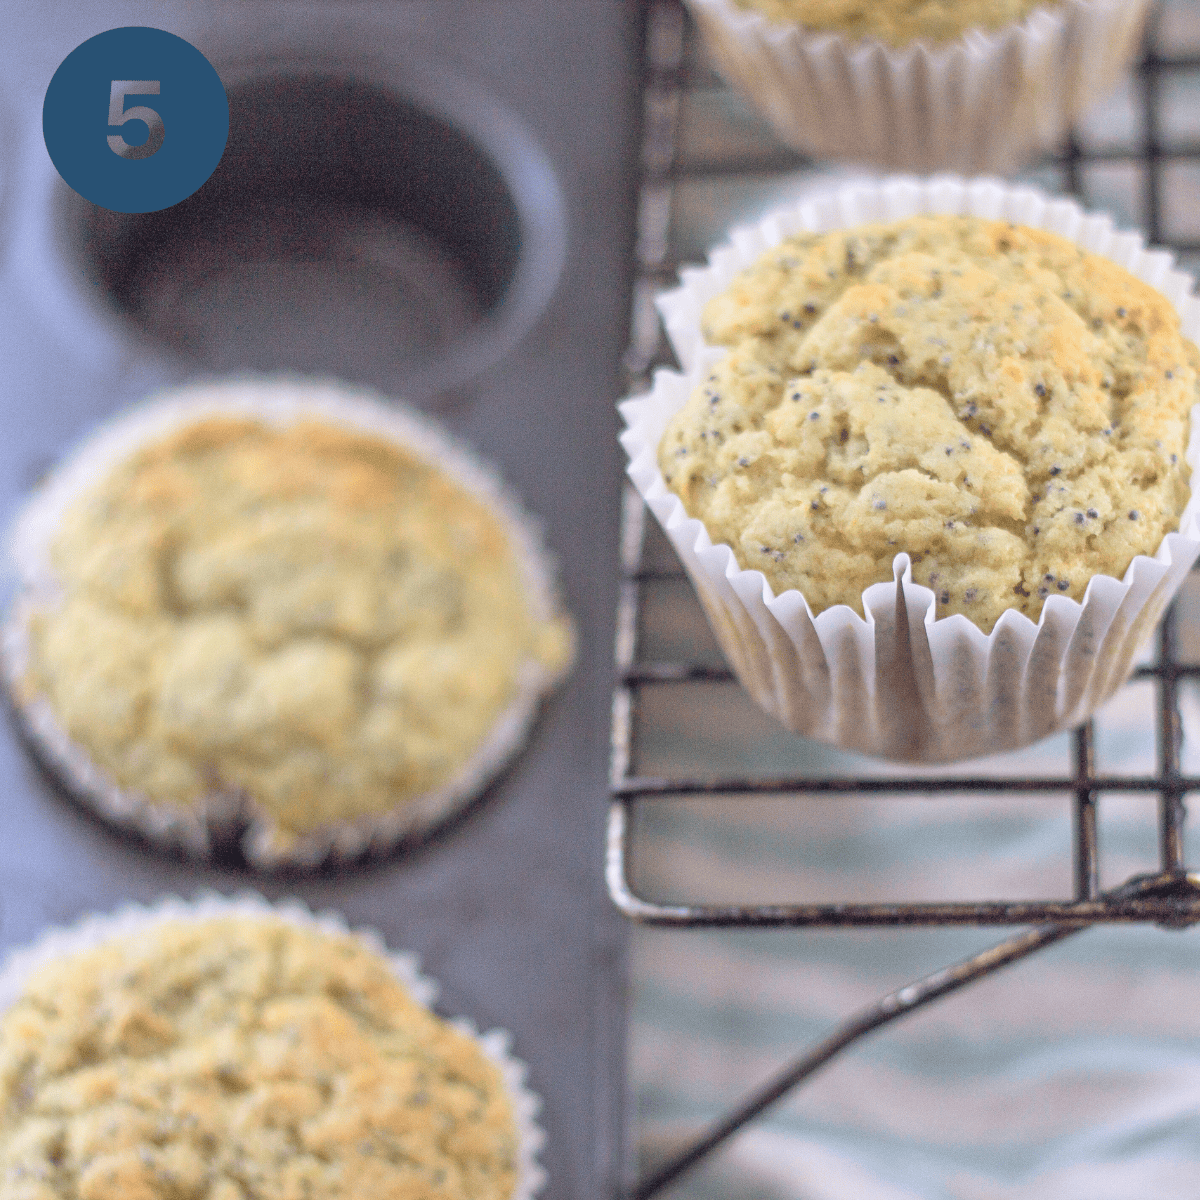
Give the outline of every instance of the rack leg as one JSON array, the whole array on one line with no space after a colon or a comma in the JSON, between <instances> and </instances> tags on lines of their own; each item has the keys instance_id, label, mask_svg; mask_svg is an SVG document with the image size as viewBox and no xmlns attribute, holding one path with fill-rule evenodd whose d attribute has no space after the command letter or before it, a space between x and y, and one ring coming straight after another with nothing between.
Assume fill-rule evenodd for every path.
<instances>
[{"instance_id":1,"label":"rack leg","mask_svg":"<svg viewBox=\"0 0 1200 1200\"><path fill-rule=\"evenodd\" d=\"M648 1200L757 1116L853 1043L873 1031L933 1001L1085 928L1081 923L1063 923L1039 928L1010 938L972 957L898 989L857 1013L791 1065L745 1099L735 1110L633 1187L628 1200Z\"/></svg>"}]
</instances>

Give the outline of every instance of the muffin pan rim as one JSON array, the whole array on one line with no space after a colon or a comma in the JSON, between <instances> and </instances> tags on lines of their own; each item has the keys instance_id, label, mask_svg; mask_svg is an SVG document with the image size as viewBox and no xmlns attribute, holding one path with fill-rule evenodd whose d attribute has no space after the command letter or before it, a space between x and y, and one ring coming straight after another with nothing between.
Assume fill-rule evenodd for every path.
<instances>
[{"instance_id":1,"label":"muffin pan rim","mask_svg":"<svg viewBox=\"0 0 1200 1200\"><path fill-rule=\"evenodd\" d=\"M227 87L280 77L302 80L341 77L372 86L454 129L494 166L516 210L520 226L520 245L511 279L500 302L447 347L424 356L394 381L393 388L414 400L471 383L506 362L545 317L560 286L571 244L566 201L550 156L528 124L510 106L445 62L428 63L405 55L316 51L267 47L262 52L227 54L212 49L213 62ZM46 152L39 122L17 150L16 185L10 189L12 279L41 319L72 352L110 369L135 356L146 359L171 379L207 373L204 365L173 349L89 286L84 273L85 253L81 245L83 202L59 177Z\"/></svg>"}]
</instances>

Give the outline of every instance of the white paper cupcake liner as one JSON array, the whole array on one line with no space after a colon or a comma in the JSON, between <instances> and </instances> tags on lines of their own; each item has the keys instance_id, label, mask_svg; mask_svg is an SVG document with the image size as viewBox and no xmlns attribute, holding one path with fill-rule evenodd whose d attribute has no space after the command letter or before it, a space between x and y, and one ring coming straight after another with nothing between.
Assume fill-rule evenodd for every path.
<instances>
[{"instance_id":1,"label":"white paper cupcake liner","mask_svg":"<svg viewBox=\"0 0 1200 1200\"><path fill-rule=\"evenodd\" d=\"M45 695L26 695L25 680L30 663L29 621L35 613L54 607L62 593L49 559L49 549L66 507L137 449L197 420L220 414L248 415L280 427L309 417L379 436L413 451L460 484L501 522L518 562L533 618L548 621L561 613L555 562L545 545L541 524L523 508L494 469L424 416L401 405L340 383L272 377L192 385L137 407L105 423L56 469L18 516L12 528L9 548L19 588L3 630L2 667L18 724L33 753L74 797L107 821L143 837L156 846L200 860L228 851L233 840L249 864L260 869L316 869L377 856L425 837L476 799L523 746L543 698L555 687L571 664L556 672L530 658L519 668L515 693L471 758L442 786L386 812L322 827L283 844L271 816L241 793L221 792L186 807L159 803L119 785L66 732Z\"/></svg>"},{"instance_id":2,"label":"white paper cupcake liner","mask_svg":"<svg viewBox=\"0 0 1200 1200\"><path fill-rule=\"evenodd\" d=\"M411 996L426 1009L432 1008L440 990L437 983L421 973L419 959L414 953L389 950L380 934L372 929L351 929L343 918L332 910L314 913L299 899L270 903L257 893L245 892L229 897L208 891L190 902L174 895L148 905L129 903L111 913L89 915L68 926L50 928L29 946L12 950L0 965L0 1015L18 1000L30 976L43 965L70 955L87 951L113 939L137 935L161 923L181 921L197 922L231 916L283 921L338 936L351 935L384 959ZM508 1200L532 1200L545 1186L547 1175L537 1158L547 1139L537 1120L542 1108L541 1098L527 1087L528 1066L511 1053L512 1035L498 1028L481 1034L468 1018L453 1018L446 1022L473 1040L500 1071L511 1106L518 1136L516 1185Z\"/></svg>"},{"instance_id":3,"label":"white paper cupcake liner","mask_svg":"<svg viewBox=\"0 0 1200 1200\"><path fill-rule=\"evenodd\" d=\"M1192 282L1164 251L1146 249L1138 233L1116 232L1108 216L1087 214L1073 201L988 181L896 179L878 185L849 187L733 231L731 243L712 252L708 267L683 269L681 287L658 298L664 324L684 372L656 372L652 391L619 406L628 427L621 440L630 460L628 474L666 532L689 575L731 667L757 702L793 732L860 752L901 761L950 762L1018 747L1083 722L1127 679L1140 649L1200 554L1200 496L1194 488L1176 533L1168 534L1153 557L1137 555L1121 580L1098 574L1091 579L1081 604L1058 594L1047 598L1037 625L1015 610L1006 611L988 635L959 613L935 620L935 594L912 581L909 554L899 552L893 561L894 582L871 585L862 595L865 619L843 604L814 616L805 597L795 589L776 595L760 570L741 570L729 545L714 545L701 521L688 516L680 499L667 488L657 465L657 448L668 422L725 351L705 344L699 330L703 306L764 252L795 232L829 230L929 213L967 214L1049 230L1115 262L1163 293L1178 311L1186 337L1200 339L1200 302L1191 295ZM1194 473L1200 466L1200 405L1193 409L1186 460Z\"/></svg>"},{"instance_id":4,"label":"white paper cupcake liner","mask_svg":"<svg viewBox=\"0 0 1200 1200\"><path fill-rule=\"evenodd\" d=\"M918 41L897 50L874 39L854 40L840 34L807 31L796 25L778 25L730 0L685 0L723 77L764 113L783 142L817 159L861 162L892 170L1008 171L1034 152L1053 143L1088 106L1111 89L1136 55L1149 0L1065 0L1057 7L1037 9L1023 21L993 32L974 29L956 41L932 46Z\"/></svg>"}]
</instances>

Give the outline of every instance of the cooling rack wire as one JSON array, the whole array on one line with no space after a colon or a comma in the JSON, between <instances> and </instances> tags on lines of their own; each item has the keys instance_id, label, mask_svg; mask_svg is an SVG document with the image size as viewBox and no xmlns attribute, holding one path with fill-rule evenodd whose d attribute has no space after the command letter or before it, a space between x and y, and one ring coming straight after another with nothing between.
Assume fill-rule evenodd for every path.
<instances>
[{"instance_id":1,"label":"cooling rack wire","mask_svg":"<svg viewBox=\"0 0 1200 1200\"><path fill-rule=\"evenodd\" d=\"M686 580L681 567L647 550L653 520L634 489L627 485L623 501L611 749L611 793L605 865L609 893L618 910L635 923L677 929L741 929L888 926L1030 926L979 953L897 989L855 1013L633 1185L629 1200L644 1200L657 1194L848 1047L875 1030L1098 923L1150 923L1181 930L1200 920L1200 876L1188 870L1184 850L1185 799L1200 783L1181 769L1180 687L1200 674L1200 663L1180 661L1177 601L1161 625L1152 661L1138 667L1131 681L1151 683L1156 700L1142 711L1155 728L1156 771L1137 776L1098 771L1093 721L1073 731L1069 770L1061 773L972 773L858 775L640 774L636 768L640 714L646 693L683 684L708 690L734 682L729 669L706 658L655 661L642 657L639 637L648 590ZM638 807L690 796L732 805L745 797L957 796L973 794L1040 794L1070 806L1072 894L1036 900L755 903L659 902L640 893L634 881ZM630 347L625 361L629 393L645 391L655 367L673 364L652 303L656 292L673 283L681 259L675 207L682 187L735 198L742 184L805 179L814 166L761 130L743 139L698 136L681 148L681 120L689 107L703 116L726 89L705 62L680 0L651 0L646 9L641 175ZM1125 108L1126 136L1090 138L1088 129L1071 130L1060 151L1034 167L1032 177L1045 189L1073 195L1096 208L1114 186L1151 243L1172 248L1185 268L1200 266L1200 237L1187 236L1190 173L1200 174L1200 138L1176 131L1170 99L1192 80L1200 90L1200 54L1172 53L1171 5L1153 12ZM1133 793L1157 798L1158 868L1101 891L1098 815L1107 795Z\"/></svg>"}]
</instances>

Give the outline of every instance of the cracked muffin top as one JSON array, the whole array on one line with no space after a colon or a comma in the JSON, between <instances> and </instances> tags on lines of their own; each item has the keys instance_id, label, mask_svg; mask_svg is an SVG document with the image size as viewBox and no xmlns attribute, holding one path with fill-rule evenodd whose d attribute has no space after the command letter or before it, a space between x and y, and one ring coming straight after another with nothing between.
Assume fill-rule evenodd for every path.
<instances>
[{"instance_id":1,"label":"cracked muffin top","mask_svg":"<svg viewBox=\"0 0 1200 1200\"><path fill-rule=\"evenodd\" d=\"M816 612L844 603L862 615L861 593L868 585L891 579L895 554L909 553L915 581L935 591L938 617L961 612L987 633L1010 607L1035 620L1051 593L1081 600L1090 577L1100 573L1120 578L1136 554L1151 554L1177 525L1190 494L1185 454L1191 406L1200 400L1199 356L1166 298L1122 268L1051 233L973 217L924 216L891 223L789 238L766 253L704 309L702 333L709 344L730 347L663 433L658 458L666 482L717 543L729 544L742 568L761 570L777 593L796 587Z\"/></svg>"},{"instance_id":2,"label":"cracked muffin top","mask_svg":"<svg viewBox=\"0 0 1200 1200\"><path fill-rule=\"evenodd\" d=\"M197 419L131 454L66 510L49 550L62 599L34 614L29 626L30 668L23 690L46 697L66 731L120 787L167 805L189 805L212 793L243 794L274 820L281 845L322 826L395 809L455 779L501 718L529 670L557 673L572 655L569 620L535 615L519 559L499 518L436 465L381 436L309 417L281 426L230 413Z\"/></svg>"},{"instance_id":3,"label":"cracked muffin top","mask_svg":"<svg viewBox=\"0 0 1200 1200\"><path fill-rule=\"evenodd\" d=\"M955 40L971 29L996 30L1020 21L1036 9L1055 7L1062 0L734 0L740 7L759 11L769 19L782 24L797 24L814 31L841 33L853 39L874 38L897 48L920 39L935 43Z\"/></svg>"},{"instance_id":4,"label":"cracked muffin top","mask_svg":"<svg viewBox=\"0 0 1200 1200\"><path fill-rule=\"evenodd\" d=\"M517 1129L501 1073L475 1042L418 1005L394 976L386 960L355 939L264 918L224 917L211 920L169 922L45 964L32 975L15 1004L0 1017L0 1194L8 1200L328 1200L508 1200L516 1185Z\"/></svg>"}]
</instances>

